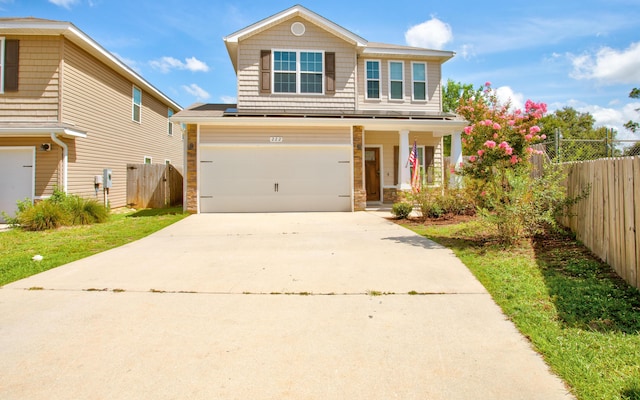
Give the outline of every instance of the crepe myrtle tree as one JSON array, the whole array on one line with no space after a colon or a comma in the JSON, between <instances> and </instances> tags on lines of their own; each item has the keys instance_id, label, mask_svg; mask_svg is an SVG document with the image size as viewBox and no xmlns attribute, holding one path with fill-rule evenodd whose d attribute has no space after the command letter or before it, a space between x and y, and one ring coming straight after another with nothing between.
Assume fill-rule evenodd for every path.
<instances>
[{"instance_id":1,"label":"crepe myrtle tree","mask_svg":"<svg viewBox=\"0 0 640 400\"><path fill-rule=\"evenodd\" d=\"M461 165L461 173L466 180L465 187L477 201L479 214L484 221L495 228L499 239L504 242L512 242L539 232L545 223L555 225L554 213L558 206L565 198L564 192L559 184L560 178L558 173L550 173L537 179L531 175L532 166L530 159L534 153L543 153L533 147L546 138L537 123L547 111L546 104L527 100L524 110L517 109L513 110L510 103L502 104L488 81L479 95L467 99L461 97L457 112L470 123L464 130L462 137L464 153L470 155L467 162Z\"/></svg>"}]
</instances>

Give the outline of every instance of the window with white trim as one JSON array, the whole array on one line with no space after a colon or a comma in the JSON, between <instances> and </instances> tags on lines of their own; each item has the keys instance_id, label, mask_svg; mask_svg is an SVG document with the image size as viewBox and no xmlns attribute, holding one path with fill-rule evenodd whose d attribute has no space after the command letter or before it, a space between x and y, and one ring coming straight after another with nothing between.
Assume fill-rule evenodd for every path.
<instances>
[{"instance_id":1,"label":"window with white trim","mask_svg":"<svg viewBox=\"0 0 640 400\"><path fill-rule=\"evenodd\" d=\"M426 89L427 85L426 76L426 63L421 63L413 62L412 65L412 79L413 83L412 92L413 100L422 101L427 100L426 95Z\"/></svg>"},{"instance_id":2,"label":"window with white trim","mask_svg":"<svg viewBox=\"0 0 640 400\"><path fill-rule=\"evenodd\" d=\"M403 73L404 63L401 61L389 61L389 98L393 100L403 100Z\"/></svg>"},{"instance_id":3,"label":"window with white trim","mask_svg":"<svg viewBox=\"0 0 640 400\"><path fill-rule=\"evenodd\" d=\"M365 60L366 80L366 99L380 99L380 61L374 60Z\"/></svg>"},{"instance_id":4,"label":"window with white trim","mask_svg":"<svg viewBox=\"0 0 640 400\"><path fill-rule=\"evenodd\" d=\"M133 86L132 91L132 120L139 123L141 122L141 112L142 94L141 90L135 86Z\"/></svg>"},{"instance_id":5,"label":"window with white trim","mask_svg":"<svg viewBox=\"0 0 640 400\"><path fill-rule=\"evenodd\" d=\"M152 164L152 157L148 156L144 156L144 164Z\"/></svg>"},{"instance_id":6,"label":"window with white trim","mask_svg":"<svg viewBox=\"0 0 640 400\"><path fill-rule=\"evenodd\" d=\"M173 116L174 112L171 108L168 108L168 134L169 136L173 136L173 124L171 120L169 119Z\"/></svg>"},{"instance_id":7,"label":"window with white trim","mask_svg":"<svg viewBox=\"0 0 640 400\"><path fill-rule=\"evenodd\" d=\"M273 53L273 93L280 93L319 94L323 94L324 69L323 52L305 51L287 51L275 50Z\"/></svg>"}]
</instances>

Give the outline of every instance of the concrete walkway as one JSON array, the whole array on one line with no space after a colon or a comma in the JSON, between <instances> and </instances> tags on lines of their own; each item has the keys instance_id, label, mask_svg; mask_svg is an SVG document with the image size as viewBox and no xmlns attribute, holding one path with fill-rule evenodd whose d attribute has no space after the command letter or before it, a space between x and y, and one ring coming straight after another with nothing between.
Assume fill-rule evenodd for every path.
<instances>
[{"instance_id":1,"label":"concrete walkway","mask_svg":"<svg viewBox=\"0 0 640 400\"><path fill-rule=\"evenodd\" d=\"M379 213L208 214L192 216L144 239L2 287L0 298L0 399L501 399L572 399L563 384L503 315L482 286L450 251L380 217Z\"/></svg>"}]
</instances>

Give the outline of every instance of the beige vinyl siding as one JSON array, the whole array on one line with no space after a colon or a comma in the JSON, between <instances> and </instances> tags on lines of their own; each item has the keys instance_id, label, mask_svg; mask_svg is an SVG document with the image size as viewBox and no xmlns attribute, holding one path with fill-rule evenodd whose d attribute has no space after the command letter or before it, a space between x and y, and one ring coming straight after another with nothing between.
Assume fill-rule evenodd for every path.
<instances>
[{"instance_id":1,"label":"beige vinyl siding","mask_svg":"<svg viewBox=\"0 0 640 400\"><path fill-rule=\"evenodd\" d=\"M50 196L56 186L61 187L62 183L61 169L62 149L46 137L31 137L27 138L11 137L0 137L0 147L11 146L31 146L35 147L36 162L35 171L35 186L34 195L38 198ZM52 145L51 151L41 151L40 146L44 143L48 143Z\"/></svg>"},{"instance_id":2,"label":"beige vinyl siding","mask_svg":"<svg viewBox=\"0 0 640 400\"><path fill-rule=\"evenodd\" d=\"M19 80L17 92L6 92L0 95L0 122L5 121L20 122L24 121L41 122L58 121L59 80L60 48L61 39L57 37L39 36L2 36L6 39L19 39Z\"/></svg>"},{"instance_id":3,"label":"beige vinyl siding","mask_svg":"<svg viewBox=\"0 0 640 400\"><path fill-rule=\"evenodd\" d=\"M113 184L109 194L111 207L120 207L126 205L126 163L143 163L145 156L151 156L155 162L163 163L168 158L178 169L182 170L182 143L181 134L167 135L167 105L143 90L142 97L141 124L132 120L132 83L69 41L65 41L63 74L64 82L62 97L63 110L62 122L74 124L80 129L87 132L87 137L75 139L70 146L68 191L87 197L95 197L102 198L102 190L96 195L94 188L94 175L102 175L104 167L112 170Z\"/></svg>"},{"instance_id":4,"label":"beige vinyl siding","mask_svg":"<svg viewBox=\"0 0 640 400\"><path fill-rule=\"evenodd\" d=\"M286 21L239 42L238 57L238 109L285 109L289 110L300 109L355 110L355 48L348 43L306 20L298 17ZM305 50L335 52L336 69L335 94L328 95L312 94L259 94L259 72L260 50L280 50ZM291 25L295 22L302 22L306 28L305 34L299 37L295 36L291 33Z\"/></svg>"},{"instance_id":5,"label":"beige vinyl siding","mask_svg":"<svg viewBox=\"0 0 640 400\"><path fill-rule=\"evenodd\" d=\"M280 145L349 145L351 142L350 127L341 128L315 127L304 126L298 127L266 127L255 128L227 126L221 127L215 126L202 126L200 129L200 144L261 144L277 146ZM272 137L282 138L281 142L273 143L269 140Z\"/></svg>"},{"instance_id":6,"label":"beige vinyl siding","mask_svg":"<svg viewBox=\"0 0 640 400\"><path fill-rule=\"evenodd\" d=\"M438 62L423 60L394 57L390 58L382 58L375 56L369 58L361 56L358 60L358 109L363 110L397 110L414 111L441 112L441 64ZM412 61L426 63L426 68L427 84L426 89L427 101L413 101L412 98ZM366 60L375 60L380 61L380 99L366 99L366 74L364 68ZM402 61L404 65L403 72L403 100L393 100L389 99L389 61Z\"/></svg>"},{"instance_id":7,"label":"beige vinyl siding","mask_svg":"<svg viewBox=\"0 0 640 400\"><path fill-rule=\"evenodd\" d=\"M365 147L370 146L382 145L381 153L382 161L383 187L396 187L394 184L394 146L399 146L400 137L399 132L387 131L365 131ZM438 184L441 183L442 164L442 139L439 137L435 137L429 132L409 132L409 142L412 146L415 139L418 146L434 146L434 183ZM405 159L402 163L407 163Z\"/></svg>"}]
</instances>

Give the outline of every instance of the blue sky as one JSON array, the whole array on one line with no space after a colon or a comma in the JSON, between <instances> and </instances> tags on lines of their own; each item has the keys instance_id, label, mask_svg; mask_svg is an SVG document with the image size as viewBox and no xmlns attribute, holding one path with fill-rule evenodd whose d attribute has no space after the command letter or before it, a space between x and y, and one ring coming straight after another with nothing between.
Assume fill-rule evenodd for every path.
<instances>
[{"instance_id":1,"label":"blue sky","mask_svg":"<svg viewBox=\"0 0 640 400\"><path fill-rule=\"evenodd\" d=\"M637 0L539 0L534 2L489 0L485 1L462 1L400 0L377 2L324 0L299 2L304 6L372 42L413 45L455 51L457 56L443 65L443 81L450 79L479 86L489 80L502 96L512 98L515 105L521 105L528 99L545 102L551 110L567 106L595 115L597 125L617 128L619 138L633 138L621 125L630 119L640 120L640 101L627 98L632 87L640 87L640 4ZM163 0L0 0L0 16L31 17L69 21L128 64L155 86L184 107L196 102L234 102L236 94L235 74L221 38L297 3L288 1Z\"/></svg>"}]
</instances>

